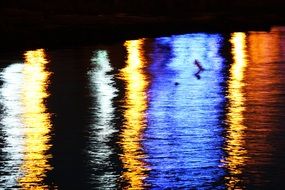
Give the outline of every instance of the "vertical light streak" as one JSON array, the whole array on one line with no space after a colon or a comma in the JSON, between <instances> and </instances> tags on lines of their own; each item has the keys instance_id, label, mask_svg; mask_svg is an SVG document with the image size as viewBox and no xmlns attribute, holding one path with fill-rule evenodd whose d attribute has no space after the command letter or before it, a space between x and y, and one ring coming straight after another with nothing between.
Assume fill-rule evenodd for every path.
<instances>
[{"instance_id":1,"label":"vertical light streak","mask_svg":"<svg viewBox=\"0 0 285 190\"><path fill-rule=\"evenodd\" d=\"M23 157L23 149L24 145L23 141L24 137L24 130L23 125L19 116L22 112L22 106L20 101L21 95L21 84L23 77L22 72L23 68L23 64L19 63L10 65L2 71L1 76L2 81L3 79L3 85L1 89L1 96L0 100L3 107L3 114L1 117L1 126L4 134L5 134L3 147L2 152L4 156L3 157L2 167L0 167L1 173L6 175L1 175L1 181L3 185L1 188L6 188L8 189L17 186L17 179L21 176L20 167L22 163Z\"/></svg>"},{"instance_id":2,"label":"vertical light streak","mask_svg":"<svg viewBox=\"0 0 285 190\"><path fill-rule=\"evenodd\" d=\"M281 46L284 41L283 32L279 33L279 28L275 28L273 27L270 32L249 32L247 37L248 47L248 60L251 62L246 71L246 86L245 86L247 110L246 111L245 118L248 128L246 136L247 140L246 149L247 147L247 154L250 159L247 160L246 175L251 176L252 180L250 181L251 185L255 189L261 189L271 180L268 180L268 172L267 168L270 168L270 165L279 167L280 171L283 170L278 165L274 159L274 151L278 152L276 149L276 144L280 143L281 141L272 142L268 137L272 136L272 140L275 132L279 133L279 126L283 126L280 121L282 121L285 113L280 105L284 105L284 70L284 66L282 56L283 52Z\"/></svg>"},{"instance_id":3,"label":"vertical light streak","mask_svg":"<svg viewBox=\"0 0 285 190\"><path fill-rule=\"evenodd\" d=\"M108 143L113 139L113 135L116 131L114 128L114 115L115 109L113 105L113 100L116 96L117 90L114 86L114 76L107 73L113 70L110 63L108 52L104 50L100 50L95 52L91 60L92 68L89 73L90 81L90 86L92 95L96 102L94 106L92 106L92 116L95 116L94 123L91 127L91 139L89 151L90 152L91 162L95 162L95 170L100 171L100 175L96 178L96 183L99 183L101 188L105 189L112 188L116 188L116 182L117 176L114 171L110 158L114 151Z\"/></svg>"},{"instance_id":4,"label":"vertical light streak","mask_svg":"<svg viewBox=\"0 0 285 190\"><path fill-rule=\"evenodd\" d=\"M142 134L146 125L145 116L145 112L147 108L147 98L146 91L148 84L148 80L143 71L144 63L144 59L142 53L142 46L144 42L141 38L141 40L128 41L124 44L127 49L128 55L127 62L127 66L122 70L120 75L122 79L126 81L126 98L125 102L126 110L124 114L126 121L123 127L121 134L121 140L120 144L122 148L123 152L121 158L123 163L124 171L121 177L125 181L129 184L123 189L137 189L135 190L143 189L144 183L144 179L146 176L145 172L147 171L146 165L142 160L144 157L144 153L141 146Z\"/></svg>"},{"instance_id":5,"label":"vertical light streak","mask_svg":"<svg viewBox=\"0 0 285 190\"><path fill-rule=\"evenodd\" d=\"M93 56L92 62L97 67L90 73L92 74L91 78L92 86L95 87L91 90L96 93L96 95L98 98L98 110L96 113L99 119L98 124L100 127L99 135L98 136L99 140L103 140L109 137L111 133L112 134L116 131L110 126L112 120L114 116L114 108L112 104L112 100L116 95L117 90L113 86L113 77L114 76L106 74L111 71L112 71L112 68L109 61L107 52L105 51L98 51L94 57Z\"/></svg>"},{"instance_id":6,"label":"vertical light streak","mask_svg":"<svg viewBox=\"0 0 285 190\"><path fill-rule=\"evenodd\" d=\"M244 131L247 127L243 124L244 118L243 112L245 111L245 99L243 89L245 85L244 80L244 73L247 66L246 47L246 34L242 33L233 33L230 41L233 47L232 52L234 62L230 69L230 78L228 84L228 89L229 109L227 115L227 119L229 126L227 130L226 141L226 147L225 149L228 155L225 161L230 174L227 178L227 184L228 189L236 189L234 188L242 189L242 182L238 176L242 173L242 168L245 164L247 152L245 148Z\"/></svg>"},{"instance_id":7,"label":"vertical light streak","mask_svg":"<svg viewBox=\"0 0 285 190\"><path fill-rule=\"evenodd\" d=\"M48 97L47 88L50 73L45 70L47 62L45 53L43 49L39 49L34 51L27 51L25 54L25 62L23 70L22 92L21 101L23 108L23 112L21 116L24 129L24 156L21 168L23 172L23 176L19 179L19 183L23 189L46 189L47 187L43 181L46 175L46 172L52 169L47 160L51 157L47 152L50 147L49 143L51 126L50 115L47 111L43 100Z\"/></svg>"}]
</instances>

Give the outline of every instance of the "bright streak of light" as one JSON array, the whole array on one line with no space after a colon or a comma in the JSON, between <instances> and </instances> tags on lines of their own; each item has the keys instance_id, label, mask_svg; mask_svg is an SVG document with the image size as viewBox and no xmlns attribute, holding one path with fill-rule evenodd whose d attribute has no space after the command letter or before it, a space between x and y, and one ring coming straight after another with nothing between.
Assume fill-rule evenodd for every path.
<instances>
[{"instance_id":1,"label":"bright streak of light","mask_svg":"<svg viewBox=\"0 0 285 190\"><path fill-rule=\"evenodd\" d=\"M27 51L25 54L25 62L23 70L23 76L21 97L21 101L23 108L23 112L21 115L22 122L24 126L24 156L22 166L23 176L18 180L23 189L45 189L48 187L43 181L48 171L52 169L47 160L52 156L46 152L52 147L49 143L51 126L50 115L47 111L44 101L49 95L47 91L47 87L49 80L50 73L46 69L47 62L45 53L43 49L39 49L34 51Z\"/></svg>"},{"instance_id":2,"label":"bright streak of light","mask_svg":"<svg viewBox=\"0 0 285 190\"><path fill-rule=\"evenodd\" d=\"M115 109L113 105L113 98L116 98L117 90L114 86L114 76L108 73L113 70L109 58L108 51L104 50L97 50L94 54L91 60L91 70L89 71L89 75L91 95L94 100L94 104L91 108L94 119L91 125L90 131L90 149L89 147L91 165L94 165L94 167L97 172L100 171L100 175L95 177L95 183L99 183L101 188L105 189L114 188L116 187L117 174L115 173L115 169L111 160L110 159L114 151L112 147L109 144L112 140L116 131L114 128L114 122L115 114L114 116Z\"/></svg>"},{"instance_id":3,"label":"bright streak of light","mask_svg":"<svg viewBox=\"0 0 285 190\"><path fill-rule=\"evenodd\" d=\"M144 180L146 177L146 170L147 172L146 164L142 160L144 157L144 153L141 146L142 134L144 130L146 125L145 112L147 108L147 97L146 92L148 84L148 80L142 70L144 66L144 59L142 53L142 46L145 40L140 40L128 41L124 44L127 49L128 55L127 62L127 66L122 70L120 75L122 79L126 81L126 110L124 114L126 121L123 128L121 135L121 140L120 144L122 148L123 152L121 158L123 163L124 171L121 178L129 184L123 189L144 189Z\"/></svg>"},{"instance_id":4,"label":"bright streak of light","mask_svg":"<svg viewBox=\"0 0 285 190\"><path fill-rule=\"evenodd\" d=\"M246 128L243 122L244 118L243 112L245 111L245 104L244 106L245 99L243 90L244 84L244 73L247 66L246 47L246 33L233 33L230 41L233 47L232 51L234 62L230 70L230 78L228 84L228 88L229 110L227 114L227 120L229 124L229 128L227 130L226 143L226 147L225 149L228 155L225 160L226 165L230 173L230 174L227 178L227 184L228 189L236 189L234 188L242 189L242 180L238 177L242 172L242 168L245 164L247 151L246 151L245 147L244 132Z\"/></svg>"}]
</instances>

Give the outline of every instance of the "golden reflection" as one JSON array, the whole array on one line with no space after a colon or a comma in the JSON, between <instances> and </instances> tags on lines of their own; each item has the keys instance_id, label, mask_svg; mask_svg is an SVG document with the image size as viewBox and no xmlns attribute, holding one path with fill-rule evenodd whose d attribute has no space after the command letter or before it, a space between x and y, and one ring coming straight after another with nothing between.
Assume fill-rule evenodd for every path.
<instances>
[{"instance_id":1,"label":"golden reflection","mask_svg":"<svg viewBox=\"0 0 285 190\"><path fill-rule=\"evenodd\" d=\"M47 61L45 57L45 53L43 49L32 51L27 51L25 54L25 63L23 73L23 79L22 96L21 101L24 109L21 117L23 121L25 134L24 143L25 150L24 151L24 159L21 167L23 171L23 176L18 180L23 189L47 189L47 186L43 182L45 176L47 171L51 170L51 167L48 162L50 155L46 154L50 147L49 142L49 134L51 126L50 115L46 112L46 108L44 104L44 99L49 96L46 90L50 73L45 70L45 68Z\"/></svg>"},{"instance_id":2,"label":"golden reflection","mask_svg":"<svg viewBox=\"0 0 285 190\"><path fill-rule=\"evenodd\" d=\"M279 33L275 28L274 32L269 33L267 32L250 32L248 36L249 46L249 55L250 61L254 63L255 64L267 64L271 62L278 62L282 53L280 45L280 41L282 41ZM273 66L277 65L275 64L276 65L271 65Z\"/></svg>"},{"instance_id":3,"label":"golden reflection","mask_svg":"<svg viewBox=\"0 0 285 190\"><path fill-rule=\"evenodd\" d=\"M263 184L267 177L262 173L263 169L258 169L259 167L264 168L265 163L273 163L272 157L271 155L275 148L268 140L266 137L271 136L274 131L278 131L278 125L274 124L277 121L283 120L282 115L284 114L279 114L279 109L283 102L282 97L284 78L282 70L283 70L282 53L283 53L281 45L283 41L282 38L283 33L276 28L274 28L269 32L250 32L247 37L248 45L248 52L250 64L246 71L246 78L247 84L245 88L247 97L246 102L248 106L245 117L248 124L248 128L251 128L247 132L248 139L246 148L248 152L247 154L250 158L247 162L247 173L254 173L254 184Z\"/></svg>"},{"instance_id":4,"label":"golden reflection","mask_svg":"<svg viewBox=\"0 0 285 190\"><path fill-rule=\"evenodd\" d=\"M120 142L123 152L121 156L122 161L125 169L122 175L123 180L127 182L127 186L124 187L124 189L143 189L144 183L144 179L146 176L146 170L147 172L146 164L142 160L144 157L144 153L141 146L142 134L145 127L145 112L147 108L147 98L146 91L148 84L147 78L143 72L143 69L145 61L142 54L142 46L144 42L143 40L136 40L132 41L128 41L124 44L127 49L128 55L127 62L127 66L122 70L120 75L122 79L126 81L126 110L124 114L126 121L123 129L121 135L121 142Z\"/></svg>"},{"instance_id":5,"label":"golden reflection","mask_svg":"<svg viewBox=\"0 0 285 190\"><path fill-rule=\"evenodd\" d=\"M230 174L227 178L227 184L228 189L241 189L243 188L241 179L238 177L242 172L242 166L244 166L247 152L245 148L244 131L246 128L244 124L243 125L244 117L243 113L245 110L245 99L243 89L245 84L244 81L244 73L247 66L246 47L246 37L245 33L233 33L230 41L232 44L232 53L234 60L234 62L230 69L230 78L228 82L228 89L229 109L227 115L227 119L229 126L227 130L226 141L226 146L225 148L228 155L227 156L225 162Z\"/></svg>"}]
</instances>

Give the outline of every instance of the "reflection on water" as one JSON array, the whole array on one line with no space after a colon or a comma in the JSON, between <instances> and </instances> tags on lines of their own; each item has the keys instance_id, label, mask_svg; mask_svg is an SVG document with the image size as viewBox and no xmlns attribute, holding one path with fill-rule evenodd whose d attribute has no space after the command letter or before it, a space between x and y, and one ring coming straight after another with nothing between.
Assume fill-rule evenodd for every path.
<instances>
[{"instance_id":1,"label":"reflection on water","mask_svg":"<svg viewBox=\"0 0 285 190\"><path fill-rule=\"evenodd\" d=\"M1 132L2 137L3 147L1 151L1 171L1 182L0 187L2 188L6 187L7 188L17 187L17 180L21 174L20 168L24 157L24 127L21 116L23 108L21 101L22 94L21 93L23 73L22 73L24 65L20 63L10 65L2 71L1 75L1 79L3 82L1 89L1 102L2 106L1 121Z\"/></svg>"},{"instance_id":2,"label":"reflection on water","mask_svg":"<svg viewBox=\"0 0 285 190\"><path fill-rule=\"evenodd\" d=\"M110 141L114 138L114 134L116 131L114 128L114 123L112 122L114 119L114 114L113 99L116 95L117 91L114 87L114 76L108 73L113 70L110 64L108 56L108 52L105 50L99 50L95 52L91 60L92 66L89 72L91 94L95 100L94 104L91 108L91 114L93 119L91 123L90 130L90 140L91 138L90 146L88 152L90 156L89 160L90 164L94 169L92 178L96 180L93 185L97 185L104 189L109 188L116 188L116 181L118 176L116 175L115 170L111 161L111 157L114 152L114 148L109 145Z\"/></svg>"},{"instance_id":3,"label":"reflection on water","mask_svg":"<svg viewBox=\"0 0 285 190\"><path fill-rule=\"evenodd\" d=\"M29 51L25 53L25 64L13 64L5 70L2 75L4 82L3 88L1 90L4 101L2 101L5 111L5 116L1 123L5 126L7 138L6 143L7 159L13 159L13 165L7 164L6 172L10 171L9 165L15 171L14 176L11 176L11 179L6 182L6 187L13 186L19 186L14 182L18 181L21 188L26 189L34 188L39 189L46 189L47 187L43 181L46 175L46 172L52 169L48 162L50 155L46 152L50 149L49 141L49 134L51 126L48 113L44 104L44 99L49 95L46 91L48 83L48 78L50 74L45 70L46 61L44 50L40 49L35 51Z\"/></svg>"},{"instance_id":4,"label":"reflection on water","mask_svg":"<svg viewBox=\"0 0 285 190\"><path fill-rule=\"evenodd\" d=\"M234 188L242 189L243 185L239 177L242 173L242 168L245 164L247 150L246 152L244 132L246 128L244 124L245 99L243 90L245 85L244 80L244 73L247 66L246 47L246 33L233 33L230 40L232 44L232 53L234 62L230 69L230 77L228 83L228 95L229 103L227 117L228 127L226 133L226 146L225 148L227 155L225 162L230 174L226 177L227 181L227 185L229 189L236 189Z\"/></svg>"},{"instance_id":5,"label":"reflection on water","mask_svg":"<svg viewBox=\"0 0 285 190\"><path fill-rule=\"evenodd\" d=\"M52 169L48 162L50 155L46 154L50 147L49 142L50 136L49 132L51 127L50 119L50 114L46 112L46 108L44 104L44 100L49 95L46 90L48 83L48 78L50 74L44 69L47 62L43 48L35 51L29 51L25 53L25 62L23 70L22 93L21 101L23 107L22 120L24 127L24 132L25 136L24 141L24 156L22 165L23 175L19 180L21 186L25 189L32 188L43 189L47 188L43 182L46 172Z\"/></svg>"},{"instance_id":6,"label":"reflection on water","mask_svg":"<svg viewBox=\"0 0 285 190\"><path fill-rule=\"evenodd\" d=\"M28 51L24 54L24 63L14 63L5 57L0 59L0 189L47 189L66 188L103 189L272 189L284 187L285 167L285 142L284 138L285 130L285 86L285 30L281 27L276 27L268 32L239 32L230 34L214 34L200 33L134 40L102 46L51 50L47 56L43 49ZM199 68L193 63L196 58L205 70L199 73ZM49 71L53 71L52 79Z\"/></svg>"},{"instance_id":7,"label":"reflection on water","mask_svg":"<svg viewBox=\"0 0 285 190\"><path fill-rule=\"evenodd\" d=\"M246 69L245 76L247 83L245 87L247 112L245 114L245 120L247 124L247 151L250 158L247 162L246 167L246 173L249 177L252 184L254 184L260 189L273 189L277 187L273 184L280 184L280 188L284 186L284 154L280 154L280 152L284 152L284 138L284 119L285 114L284 105L285 98L284 94L285 68L284 44L285 40L284 32L284 28L274 28L269 32L250 32L248 35L248 52L250 64Z\"/></svg>"},{"instance_id":8,"label":"reflection on water","mask_svg":"<svg viewBox=\"0 0 285 190\"><path fill-rule=\"evenodd\" d=\"M145 112L147 108L147 97L146 92L148 84L148 79L142 70L145 66L145 61L143 55L142 47L144 43L143 39L140 40L128 41L124 44L127 50L127 64L125 68L121 70L120 76L126 83L126 88L125 109L124 115L126 120L123 126L120 136L120 144L123 152L121 158L123 165L124 170L121 177L125 184L123 184L123 189L143 189L144 185L144 179L146 176L146 172L147 170L146 165L143 161L145 154L142 148L141 142L143 134L146 124Z\"/></svg>"},{"instance_id":9,"label":"reflection on water","mask_svg":"<svg viewBox=\"0 0 285 190\"><path fill-rule=\"evenodd\" d=\"M224 184L218 182L223 178L224 171L221 165L220 161L223 155L222 146L222 133L223 129L219 119L222 113L222 106L224 99L222 95L223 88L220 83L224 80L222 72L223 66L223 60L218 53L222 39L221 35L194 34L192 35L181 35L170 38L160 38L156 39L153 52L151 54L151 61L150 70L152 77L151 83L149 91L148 126L145 133L144 146L146 150L147 156L146 160L149 164L150 170L147 181L153 189L191 189L200 188L209 189L213 188L222 189ZM201 78L199 81L195 76L197 66L192 62L197 58L207 70L201 74Z\"/></svg>"}]
</instances>

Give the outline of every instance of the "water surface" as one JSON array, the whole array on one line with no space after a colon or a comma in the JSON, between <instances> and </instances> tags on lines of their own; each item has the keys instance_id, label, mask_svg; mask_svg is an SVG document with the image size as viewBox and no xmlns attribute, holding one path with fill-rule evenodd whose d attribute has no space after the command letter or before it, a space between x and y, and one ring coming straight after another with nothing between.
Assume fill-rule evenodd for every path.
<instances>
[{"instance_id":1,"label":"water surface","mask_svg":"<svg viewBox=\"0 0 285 190\"><path fill-rule=\"evenodd\" d=\"M10 52L5 56L0 57L0 173L0 188L7 189L69 189L74 188L91 189L266 189L282 187L285 174L284 154L285 148L284 134L285 100L285 40L285 31L283 27L274 27L268 32L260 32L254 31L226 33L196 33L155 38L144 38L106 45L102 45L64 49L37 49L24 51L18 56L19 52ZM194 60L198 60L203 70L194 64Z\"/></svg>"}]
</instances>

